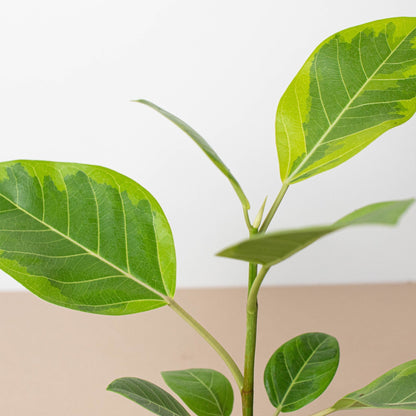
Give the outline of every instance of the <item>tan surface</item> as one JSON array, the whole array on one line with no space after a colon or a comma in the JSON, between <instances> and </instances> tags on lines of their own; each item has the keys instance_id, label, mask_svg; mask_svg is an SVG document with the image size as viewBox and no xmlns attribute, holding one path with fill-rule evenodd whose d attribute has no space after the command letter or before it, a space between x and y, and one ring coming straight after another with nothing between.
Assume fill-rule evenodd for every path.
<instances>
[{"instance_id":1,"label":"tan surface","mask_svg":"<svg viewBox=\"0 0 416 416\"><path fill-rule=\"evenodd\" d=\"M137 376L163 385L159 371L195 367L213 367L229 375L228 371L210 348L183 321L167 308L136 315L121 317L110 317L86 314L52 306L26 293L2 293L0 297L0 415L5 416L73 416L146 415L150 413L122 397L105 391L106 384L120 376ZM290 338L303 332L314 331L326 332L337 337L341 347L341 363L333 384L317 401L295 414L306 415L326 407L341 396L364 385L385 371L402 362L416 358L416 284L397 285L278 288L265 288L261 294L257 370L258 382L257 387L256 416L273 415L273 410L266 398L262 384L262 371L268 358L277 347ZM241 363L243 349L244 312L243 303L245 294L243 289L179 290L176 299L212 331ZM408 411L362 410L342 413L350 416L365 415L399 416L412 413ZM240 404L237 396L234 416L239 414Z\"/></svg>"}]
</instances>

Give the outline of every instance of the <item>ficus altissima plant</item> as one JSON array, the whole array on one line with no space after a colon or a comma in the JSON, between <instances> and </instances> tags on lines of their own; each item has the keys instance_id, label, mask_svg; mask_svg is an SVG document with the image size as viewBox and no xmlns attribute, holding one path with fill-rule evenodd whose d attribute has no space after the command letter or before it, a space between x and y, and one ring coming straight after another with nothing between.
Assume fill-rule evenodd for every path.
<instances>
[{"instance_id":1,"label":"ficus altissima plant","mask_svg":"<svg viewBox=\"0 0 416 416\"><path fill-rule=\"evenodd\" d=\"M153 196L135 181L104 167L69 163L24 160L0 163L0 267L37 296L58 305L86 312L108 315L130 314L167 306L192 326L215 350L224 361L241 395L243 416L252 416L258 291L270 268L328 234L346 227L369 224L394 225L413 203L412 199L374 203L356 210L332 224L300 229L268 232L269 226L289 186L337 166L353 156L386 131L407 121L416 112L416 18L401 17L375 21L341 31L325 40L316 48L295 77L281 99L276 113L276 140L282 186L266 215L264 203L257 215L249 215L249 201L238 182L214 150L195 130L172 114L145 100L137 101L154 109L184 131L201 149L228 179L241 202L249 238L218 252L221 256L248 262L247 328L244 366L240 367L217 339L174 300L176 276L175 251L171 229L163 211ZM270 358L264 371L264 385L276 415L300 409L321 395L334 377L339 361L339 346L335 337L319 332L299 335L280 346ZM161 373L166 385L182 400L183 404L159 386L139 378L127 377L114 380L107 389L120 394L160 416L187 416L191 410L198 416L228 416L233 412L233 386L224 375L212 369L193 368ZM416 359L390 370L368 385L348 394L314 416L322 416L345 409L364 408L416 409Z\"/></svg>"}]
</instances>

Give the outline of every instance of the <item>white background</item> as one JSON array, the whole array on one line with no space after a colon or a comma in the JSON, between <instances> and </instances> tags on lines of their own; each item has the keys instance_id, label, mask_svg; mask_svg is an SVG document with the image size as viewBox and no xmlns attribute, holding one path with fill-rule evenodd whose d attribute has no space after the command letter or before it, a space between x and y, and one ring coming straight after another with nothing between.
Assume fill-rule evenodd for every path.
<instances>
[{"instance_id":1,"label":"white background","mask_svg":"<svg viewBox=\"0 0 416 416\"><path fill-rule=\"evenodd\" d=\"M0 3L0 115L1 161L23 158L78 162L103 165L130 176L151 191L161 204L172 226L177 249L178 286L185 287L245 285L246 263L214 257L214 253L246 236L240 205L228 182L191 140L170 123L148 108L128 100L146 97L184 119L202 134L227 164L238 179L256 211L267 194L271 203L280 187L274 136L274 116L279 98L306 58L323 39L344 28L384 17L416 14L415 0L388 1L334 0L295 1L169 1L17 0ZM347 213L368 203L416 196L416 123L415 119L384 135L357 156L337 168L291 187L282 205L278 220L272 223L271 229L330 223ZM313 284L405 281L416 280L416 210L414 206L397 228L363 227L342 231L324 239L278 266L267 279L268 284ZM0 290L21 288L3 273L0 277Z\"/></svg>"}]
</instances>

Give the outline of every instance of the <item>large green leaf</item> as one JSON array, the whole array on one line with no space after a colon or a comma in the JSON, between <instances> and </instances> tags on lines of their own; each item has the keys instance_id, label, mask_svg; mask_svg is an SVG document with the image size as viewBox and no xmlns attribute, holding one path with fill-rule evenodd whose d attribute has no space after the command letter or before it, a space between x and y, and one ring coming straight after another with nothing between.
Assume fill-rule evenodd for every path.
<instances>
[{"instance_id":1,"label":"large green leaf","mask_svg":"<svg viewBox=\"0 0 416 416\"><path fill-rule=\"evenodd\" d=\"M130 377L124 377L113 381L107 388L107 390L120 394L158 415L163 416L189 416L189 414L181 404L171 395L156 385L152 383L142 379Z\"/></svg>"},{"instance_id":2,"label":"large green leaf","mask_svg":"<svg viewBox=\"0 0 416 416\"><path fill-rule=\"evenodd\" d=\"M352 408L362 408L369 407L376 408L407 409L416 410L416 360L412 360L394 368L375 380L365 387L361 389L349 394L335 404L331 409L338 410L342 410Z\"/></svg>"},{"instance_id":3,"label":"large green leaf","mask_svg":"<svg viewBox=\"0 0 416 416\"><path fill-rule=\"evenodd\" d=\"M282 97L277 110L276 121L276 142L278 151L281 179L287 183L297 182L337 166L360 151L387 130L405 122L413 115L416 109L416 17L400 17L376 21L344 30L328 38L316 48L294 79Z\"/></svg>"},{"instance_id":4,"label":"large green leaf","mask_svg":"<svg viewBox=\"0 0 416 416\"><path fill-rule=\"evenodd\" d=\"M273 406L284 412L294 411L306 405L321 395L333 379L339 363L339 348L337 340L331 336L321 333L306 333L290 340L281 346L272 356L267 364L264 375L264 381L267 393Z\"/></svg>"},{"instance_id":5,"label":"large green leaf","mask_svg":"<svg viewBox=\"0 0 416 416\"><path fill-rule=\"evenodd\" d=\"M218 155L202 136L186 123L174 115L161 108L149 101L145 100L137 100L134 102L145 104L158 112L172 122L189 136L201 149L221 172L227 177L233 187L243 206L247 211L250 207L248 200L238 182L231 172Z\"/></svg>"},{"instance_id":6,"label":"large green leaf","mask_svg":"<svg viewBox=\"0 0 416 416\"><path fill-rule=\"evenodd\" d=\"M292 230L275 232L267 234L259 234L252 237L226 249L217 254L219 256L237 259L264 265L271 266L284 260L326 235L348 226L366 224L394 225L413 202L415 200L412 199L408 200L383 202L369 205L355 211L331 225Z\"/></svg>"},{"instance_id":7,"label":"large green leaf","mask_svg":"<svg viewBox=\"0 0 416 416\"><path fill-rule=\"evenodd\" d=\"M189 408L199 416L230 416L233 406L233 391L230 383L226 377L219 372L209 369L189 369L187 370L162 372L162 375L166 383L186 404Z\"/></svg>"},{"instance_id":8,"label":"large green leaf","mask_svg":"<svg viewBox=\"0 0 416 416\"><path fill-rule=\"evenodd\" d=\"M175 292L175 253L170 227L158 203L146 190L132 180L116 172L102 167L76 164L35 161L0 162L0 267L36 295L50 302L70 308L88 312L115 315L134 313L163 306Z\"/></svg>"}]
</instances>

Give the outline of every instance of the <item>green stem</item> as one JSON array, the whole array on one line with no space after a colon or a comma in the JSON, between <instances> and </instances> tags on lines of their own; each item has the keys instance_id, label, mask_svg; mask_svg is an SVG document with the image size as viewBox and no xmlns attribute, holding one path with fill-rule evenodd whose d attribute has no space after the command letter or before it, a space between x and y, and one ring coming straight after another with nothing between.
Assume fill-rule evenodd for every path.
<instances>
[{"instance_id":1,"label":"green stem","mask_svg":"<svg viewBox=\"0 0 416 416\"><path fill-rule=\"evenodd\" d=\"M247 312L246 321L246 340L245 349L244 372L244 376L243 387L241 392L243 415L246 416L251 416L253 413L254 385L254 374L255 354L256 346L257 324L257 314L258 308L256 303L255 311ZM250 292L251 287L255 280L257 273L257 264L249 263L249 285L248 294Z\"/></svg>"},{"instance_id":2,"label":"green stem","mask_svg":"<svg viewBox=\"0 0 416 416\"><path fill-rule=\"evenodd\" d=\"M252 284L253 284L255 279L257 275L257 264L253 263L249 263L249 272L248 293L250 292Z\"/></svg>"},{"instance_id":3,"label":"green stem","mask_svg":"<svg viewBox=\"0 0 416 416\"><path fill-rule=\"evenodd\" d=\"M257 322L258 309L257 300L257 295L260 285L260 284L268 270L268 268L263 267L257 276L253 276L253 273L257 271L257 265L253 265L254 267L250 263L250 281L251 283L248 295L246 317L246 338L243 387L241 392L243 416L253 416L254 376L255 356L256 346Z\"/></svg>"},{"instance_id":4,"label":"green stem","mask_svg":"<svg viewBox=\"0 0 416 416\"><path fill-rule=\"evenodd\" d=\"M257 329L258 309L258 304L257 299L259 290L266 274L270 267L264 266L257 275L257 265L250 263L249 268L249 277L248 294L246 314L246 343L245 350L244 373L243 387L241 391L243 416L253 416L254 380L254 373ZM250 230L250 236L257 233L264 233L267 229L275 214L290 184L284 182L275 200L260 229L255 228ZM281 411L278 408L277 414Z\"/></svg>"},{"instance_id":5,"label":"green stem","mask_svg":"<svg viewBox=\"0 0 416 416\"><path fill-rule=\"evenodd\" d=\"M255 232L256 231L257 231L252 225L250 221L249 214L248 215L248 210L243 205L243 210L245 222L248 229L250 233L250 234Z\"/></svg>"},{"instance_id":6,"label":"green stem","mask_svg":"<svg viewBox=\"0 0 416 416\"><path fill-rule=\"evenodd\" d=\"M250 293L251 287L257 275L257 264L255 263L249 263L249 267L248 286L248 293ZM250 232L250 237L258 233L258 232L257 228L253 228Z\"/></svg>"},{"instance_id":7,"label":"green stem","mask_svg":"<svg viewBox=\"0 0 416 416\"><path fill-rule=\"evenodd\" d=\"M312 416L325 416L336 411L337 409L330 407L328 408L313 414Z\"/></svg>"},{"instance_id":8,"label":"green stem","mask_svg":"<svg viewBox=\"0 0 416 416\"><path fill-rule=\"evenodd\" d=\"M263 233L266 231L270 224L287 190L289 186L289 183L283 182L282 186L275 200L262 225L259 230L259 233Z\"/></svg>"},{"instance_id":9,"label":"green stem","mask_svg":"<svg viewBox=\"0 0 416 416\"><path fill-rule=\"evenodd\" d=\"M257 298L260 287L265 277L271 266L263 266L257 275L250 290L247 302L247 313L254 314L257 308Z\"/></svg>"},{"instance_id":10,"label":"green stem","mask_svg":"<svg viewBox=\"0 0 416 416\"><path fill-rule=\"evenodd\" d=\"M231 372L237 384L239 389L241 390L243 386L243 377L241 372L234 360L221 344L200 324L188 313L172 298L168 298L168 304L171 308L173 310L192 327L204 338L219 355L223 360Z\"/></svg>"},{"instance_id":11,"label":"green stem","mask_svg":"<svg viewBox=\"0 0 416 416\"><path fill-rule=\"evenodd\" d=\"M253 416L254 380L255 354L256 348L257 325L258 313L258 304L257 299L259 290L262 282L270 267L264 266L257 275L257 264L249 263L249 273L248 294L246 314L246 341L245 350L244 373L243 385L241 392L243 416ZM251 236L257 233L265 232L274 216L290 184L284 182L281 189L264 221L262 226L258 229L258 224L254 226L248 226ZM278 408L277 414L281 411ZM262 209L264 209L264 203Z\"/></svg>"}]
</instances>

